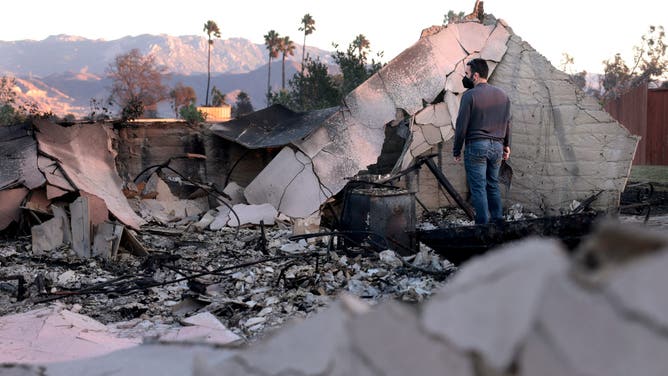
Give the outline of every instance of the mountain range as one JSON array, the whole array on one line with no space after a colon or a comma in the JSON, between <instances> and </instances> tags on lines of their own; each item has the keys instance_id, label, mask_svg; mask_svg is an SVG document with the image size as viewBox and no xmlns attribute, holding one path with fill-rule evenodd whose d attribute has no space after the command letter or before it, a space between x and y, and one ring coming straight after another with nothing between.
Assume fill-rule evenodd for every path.
<instances>
[{"instance_id":1,"label":"mountain range","mask_svg":"<svg viewBox=\"0 0 668 376\"><path fill-rule=\"evenodd\" d=\"M35 101L43 111L49 110L60 116L70 113L81 116L90 112L91 98L103 103L108 96L111 83L105 72L116 56L136 48L143 54L153 54L157 63L166 67L171 76L166 82L171 88L178 82L195 89L199 104L204 102L207 76L207 38L199 36L170 36L165 34L130 36L110 41L99 39L95 40L66 35L51 36L43 40L0 41L0 74L15 77L21 96ZM255 108L265 107L265 95L267 86L268 54L265 46L242 38L215 39L211 52L211 84L232 98L240 91L248 93ZM286 57L286 83L300 68L302 46L296 44L295 55ZM306 53L335 68L331 52L307 46ZM282 63L280 58L271 61L271 84L274 89L280 88ZM159 106L159 116L171 116L168 104Z\"/></svg>"}]
</instances>

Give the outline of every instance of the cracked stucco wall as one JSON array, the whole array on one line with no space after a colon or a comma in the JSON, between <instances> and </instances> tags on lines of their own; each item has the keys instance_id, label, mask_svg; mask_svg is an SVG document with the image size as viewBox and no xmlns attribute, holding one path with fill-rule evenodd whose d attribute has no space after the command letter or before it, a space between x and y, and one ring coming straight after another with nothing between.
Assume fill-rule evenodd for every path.
<instances>
[{"instance_id":1,"label":"cracked stucco wall","mask_svg":"<svg viewBox=\"0 0 668 376\"><path fill-rule=\"evenodd\" d=\"M550 215L558 214L574 200L581 201L600 191L604 191L592 206L602 210L616 207L630 170L638 139L608 114L593 98L586 96L570 82L569 77L552 66L549 61L513 32L501 19L493 29L477 22L470 22L426 30L426 37L453 45L455 40L459 45L445 49L457 57L461 57L459 46L468 54L456 63L456 69L448 75L442 102L428 106L416 114L412 128L413 138L401 166L407 167L415 156L424 153L439 153L439 166L454 186L465 196L468 192L463 164L453 163L451 138L463 88L460 83L465 62L477 56L487 60L490 67L490 83L504 89L509 95L512 105L512 154L509 163L515 171L510 191L502 190L506 207L518 202L528 210L539 214ZM422 173L418 180L417 196L431 209L441 206L453 206L449 198L439 191L437 181L429 174ZM436 129L440 130L443 145L439 147Z\"/></svg>"},{"instance_id":2,"label":"cracked stucco wall","mask_svg":"<svg viewBox=\"0 0 668 376\"><path fill-rule=\"evenodd\" d=\"M583 200L599 191L604 190L593 206L601 210L616 207L628 175L638 139L610 117L594 99L587 97L569 82L567 75L558 71L541 55L515 35L505 22L488 16L483 23L473 21L426 29L421 38L347 96L340 111L331 116L317 131L288 147L298 149L311 161L308 181L319 183L303 185L293 183L304 170L299 169L280 183L260 176L250 184L246 195L251 203L271 203L281 212L293 217L308 217L327 199L345 186L347 180L377 161L384 141L384 127L409 115L411 135L394 171L406 169L419 154L438 152L440 168L462 194L467 194L463 165L452 162L451 143L463 86L461 82L467 61L479 57L487 60L490 67L490 82L506 90L512 102L513 128L513 153L509 162L515 172L510 192L503 192L506 205L520 203L528 210L545 215L557 214L574 200ZM442 194L434 178L423 172L417 180L418 197L431 209L450 204L450 200ZM272 161L266 168L286 172L296 163L294 158Z\"/></svg>"}]
</instances>

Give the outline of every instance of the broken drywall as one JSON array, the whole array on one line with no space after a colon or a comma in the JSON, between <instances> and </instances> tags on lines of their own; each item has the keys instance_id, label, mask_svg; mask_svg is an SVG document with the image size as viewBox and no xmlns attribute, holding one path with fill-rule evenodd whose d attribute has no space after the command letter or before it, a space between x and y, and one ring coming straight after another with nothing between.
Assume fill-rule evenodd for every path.
<instances>
[{"instance_id":1,"label":"broken drywall","mask_svg":"<svg viewBox=\"0 0 668 376\"><path fill-rule=\"evenodd\" d=\"M0 326L2 330L0 337L0 345L4 349L0 354L0 363L44 363L59 362L102 355L121 349L136 346L141 342L136 339L119 338L109 333L107 327L97 321L66 309L61 304L51 307L38 309L28 312L0 317Z\"/></svg>"},{"instance_id":2,"label":"broken drywall","mask_svg":"<svg viewBox=\"0 0 668 376\"><path fill-rule=\"evenodd\" d=\"M103 200L110 212L126 225L134 228L138 228L145 223L131 208L122 192L123 183L116 171L113 151L111 147L111 140L105 125L99 124L77 124L70 127L63 127L48 121L36 121L38 147L41 152L56 160L69 179L79 190L98 197Z\"/></svg>"},{"instance_id":3,"label":"broken drywall","mask_svg":"<svg viewBox=\"0 0 668 376\"><path fill-rule=\"evenodd\" d=\"M36 144L29 125L21 124L0 127L0 190L22 186L32 190L44 184L45 178L39 170L37 164L38 158Z\"/></svg>"}]
</instances>

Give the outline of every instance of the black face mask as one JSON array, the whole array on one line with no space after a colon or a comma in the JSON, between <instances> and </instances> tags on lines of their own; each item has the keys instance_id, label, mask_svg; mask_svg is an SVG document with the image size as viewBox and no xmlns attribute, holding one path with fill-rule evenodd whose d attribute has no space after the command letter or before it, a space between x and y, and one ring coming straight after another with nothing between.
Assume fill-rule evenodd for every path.
<instances>
[{"instance_id":1,"label":"black face mask","mask_svg":"<svg viewBox=\"0 0 668 376\"><path fill-rule=\"evenodd\" d=\"M463 86L467 89L471 89L475 87L474 83L468 76L464 76L462 80L462 82Z\"/></svg>"}]
</instances>

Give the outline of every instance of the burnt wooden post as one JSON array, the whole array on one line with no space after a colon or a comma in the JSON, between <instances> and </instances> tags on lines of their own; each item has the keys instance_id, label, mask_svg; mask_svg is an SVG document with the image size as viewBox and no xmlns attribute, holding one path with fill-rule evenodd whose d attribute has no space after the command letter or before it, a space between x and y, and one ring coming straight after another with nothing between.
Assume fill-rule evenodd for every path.
<instances>
[{"instance_id":1,"label":"burnt wooden post","mask_svg":"<svg viewBox=\"0 0 668 376\"><path fill-rule=\"evenodd\" d=\"M459 194L445 176L442 172L431 159L434 155L428 155L430 156L420 157L417 163L424 162L430 170L434 175L440 184L453 198L459 206L461 208L462 208L469 218L469 219L474 220L475 217L473 209Z\"/></svg>"}]
</instances>

